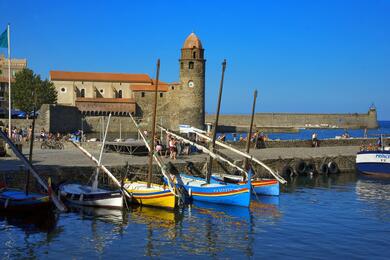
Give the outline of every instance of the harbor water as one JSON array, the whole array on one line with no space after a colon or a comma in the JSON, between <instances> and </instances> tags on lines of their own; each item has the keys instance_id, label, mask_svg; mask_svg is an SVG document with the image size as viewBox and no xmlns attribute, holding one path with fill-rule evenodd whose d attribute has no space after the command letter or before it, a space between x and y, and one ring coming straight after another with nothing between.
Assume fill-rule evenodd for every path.
<instances>
[{"instance_id":1,"label":"harbor water","mask_svg":"<svg viewBox=\"0 0 390 260\"><path fill-rule=\"evenodd\" d=\"M310 129L301 129L297 132L289 133L271 133L266 135L272 140L310 140L314 131L320 140L325 139L331 139L339 137L346 133L352 138L361 138L365 137L365 133L369 137L377 137L381 134L390 135L390 121L378 121L379 127L378 129L368 129L366 133L364 129ZM233 141L234 139L233 133L227 133L226 136L226 140ZM236 140L239 140L239 137L246 138L247 133L236 133Z\"/></svg>"},{"instance_id":2,"label":"harbor water","mask_svg":"<svg viewBox=\"0 0 390 260\"><path fill-rule=\"evenodd\" d=\"M344 259L388 259L390 252L390 181L366 178L354 173L329 176L300 177L289 180L289 184L283 187L280 197L253 197L250 208L201 204L187 206L180 210L172 211L149 208L132 208L126 211L84 208L74 208L69 213L49 213L26 216L0 216L0 257L4 259L27 258L39 258L60 259L64 257L74 259L124 259L152 256L160 258L194 257L201 258L207 257L236 259L241 258L271 258L283 259L287 258Z\"/></svg>"}]
</instances>

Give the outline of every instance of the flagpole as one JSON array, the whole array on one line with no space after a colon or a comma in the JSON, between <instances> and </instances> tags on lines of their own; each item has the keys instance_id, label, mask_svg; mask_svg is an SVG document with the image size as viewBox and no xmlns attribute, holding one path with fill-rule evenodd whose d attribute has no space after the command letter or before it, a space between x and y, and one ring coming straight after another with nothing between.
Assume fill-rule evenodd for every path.
<instances>
[{"instance_id":1,"label":"flagpole","mask_svg":"<svg viewBox=\"0 0 390 260\"><path fill-rule=\"evenodd\" d=\"M7 27L8 41L8 69L9 67L8 74L8 88L9 106L9 114L8 133L10 140L11 138L11 130L12 132L11 123L11 85L11 61L10 38L10 26L9 23Z\"/></svg>"}]
</instances>

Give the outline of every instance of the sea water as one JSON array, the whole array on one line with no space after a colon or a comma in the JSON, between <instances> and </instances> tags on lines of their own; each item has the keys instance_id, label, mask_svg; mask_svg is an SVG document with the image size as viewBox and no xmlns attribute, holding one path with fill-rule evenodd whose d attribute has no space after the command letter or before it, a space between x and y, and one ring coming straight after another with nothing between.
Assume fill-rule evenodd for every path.
<instances>
[{"instance_id":1,"label":"sea water","mask_svg":"<svg viewBox=\"0 0 390 260\"><path fill-rule=\"evenodd\" d=\"M343 134L347 133L352 138L361 138L365 137L365 129L299 129L299 132L287 133L271 133L266 135L272 140L310 140L313 133L317 133L318 139L329 139L336 138L338 135L340 138ZM367 129L367 137L374 137L378 138L380 134L390 135L390 121L378 121L379 127L378 129ZM239 140L239 136L246 138L247 133L236 133L236 140ZM233 141L233 133L226 134L226 140ZM218 136L222 135L222 133L219 133Z\"/></svg>"},{"instance_id":2,"label":"sea water","mask_svg":"<svg viewBox=\"0 0 390 260\"><path fill-rule=\"evenodd\" d=\"M162 258L194 257L199 258L209 257L234 259L241 258L271 258L284 259L289 258L342 259L387 259L390 255L390 181L366 178L354 173L329 176L300 177L288 180L289 184L283 187L280 197L261 197L253 196L250 208L217 205L204 203L187 206L179 210L173 211L143 207L133 208L127 211L85 208L74 208L68 213L50 213L16 217L0 216L0 258L96 259L125 259L151 256Z\"/></svg>"}]
</instances>

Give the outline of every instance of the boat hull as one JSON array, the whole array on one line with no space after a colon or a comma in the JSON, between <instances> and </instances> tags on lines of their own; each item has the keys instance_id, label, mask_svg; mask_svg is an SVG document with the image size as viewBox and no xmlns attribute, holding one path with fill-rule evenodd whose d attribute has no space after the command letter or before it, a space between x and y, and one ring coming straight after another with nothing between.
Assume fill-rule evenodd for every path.
<instances>
[{"instance_id":1,"label":"boat hull","mask_svg":"<svg viewBox=\"0 0 390 260\"><path fill-rule=\"evenodd\" d=\"M280 191L279 182L276 180L252 180L252 187L254 192L259 195L274 196L278 196L280 195Z\"/></svg>"},{"instance_id":2,"label":"boat hull","mask_svg":"<svg viewBox=\"0 0 390 260\"><path fill-rule=\"evenodd\" d=\"M272 196L279 196L280 194L280 190L279 183L277 180L267 179L256 179L251 181L252 189L253 192L259 195ZM244 184L247 182L243 182L241 176L233 176L229 175L229 176L212 175L212 180L218 182L222 182L231 183L228 181L230 181L234 182L231 184Z\"/></svg>"},{"instance_id":3,"label":"boat hull","mask_svg":"<svg viewBox=\"0 0 390 260\"><path fill-rule=\"evenodd\" d=\"M206 185L203 179L183 174L181 174L176 180L178 186L182 187L186 190L188 194L193 200L211 203L233 205L247 207L249 207L250 203L250 183L242 184L229 184L217 183ZM201 186L192 185L191 182L186 180L191 180L199 182L204 182Z\"/></svg>"},{"instance_id":4,"label":"boat hull","mask_svg":"<svg viewBox=\"0 0 390 260\"><path fill-rule=\"evenodd\" d=\"M12 189L4 189L0 191L0 211L5 212L23 212L47 209L51 207L51 202L48 196L46 195L34 193L29 193L27 196L24 191L20 190Z\"/></svg>"},{"instance_id":5,"label":"boat hull","mask_svg":"<svg viewBox=\"0 0 390 260\"><path fill-rule=\"evenodd\" d=\"M132 196L132 202L139 205L156 207L169 208L173 209L176 205L176 198L174 194L167 188L163 185L152 184L151 188L147 188L147 182L126 182L124 187Z\"/></svg>"},{"instance_id":6,"label":"boat hull","mask_svg":"<svg viewBox=\"0 0 390 260\"><path fill-rule=\"evenodd\" d=\"M96 207L115 208L123 208L123 199L121 191L111 191L100 189L96 191L92 191L90 186L87 186L75 184L66 184L60 186L59 190L61 195L64 199L70 203L77 205L84 206Z\"/></svg>"},{"instance_id":7,"label":"boat hull","mask_svg":"<svg viewBox=\"0 0 390 260\"><path fill-rule=\"evenodd\" d=\"M357 153L356 162L356 169L360 172L364 174L381 176L390 177L390 151L366 151Z\"/></svg>"}]
</instances>

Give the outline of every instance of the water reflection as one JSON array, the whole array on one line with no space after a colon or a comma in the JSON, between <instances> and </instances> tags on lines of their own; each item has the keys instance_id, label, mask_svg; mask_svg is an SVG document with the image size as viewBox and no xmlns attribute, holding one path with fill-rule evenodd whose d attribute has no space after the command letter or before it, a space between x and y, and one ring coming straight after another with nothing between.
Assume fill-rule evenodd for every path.
<instances>
[{"instance_id":1,"label":"water reflection","mask_svg":"<svg viewBox=\"0 0 390 260\"><path fill-rule=\"evenodd\" d=\"M87 220L86 227L90 226L91 234L91 239L87 242L92 243L92 246L99 255L105 252L106 248L111 245L113 241L118 240L122 237L127 226L128 222L127 212L118 209L114 209L98 208L91 207L73 206L73 204L70 208L71 212L78 214L82 221Z\"/></svg>"},{"instance_id":2,"label":"water reflection","mask_svg":"<svg viewBox=\"0 0 390 260\"><path fill-rule=\"evenodd\" d=\"M230 250L236 251L247 256L253 256L255 235L254 228L255 218L273 219L264 225L274 225L281 215L278 209L278 200L268 204L254 199L250 208L229 206L197 202L182 209L173 211L148 207L144 207L132 208L129 222L134 222L138 224L145 225L145 229L146 242L144 251L144 255L149 256L171 256L196 255L201 256L228 257L231 255L223 255Z\"/></svg>"},{"instance_id":3,"label":"water reflection","mask_svg":"<svg viewBox=\"0 0 390 260\"><path fill-rule=\"evenodd\" d=\"M330 188L342 189L348 184L356 182L357 177L356 173L352 172L351 173L335 174L325 175L319 174L311 176L299 176L289 177L287 180L289 184L281 186L282 192L290 193L309 188L323 188L332 189Z\"/></svg>"},{"instance_id":4,"label":"water reflection","mask_svg":"<svg viewBox=\"0 0 390 260\"><path fill-rule=\"evenodd\" d=\"M58 236L62 233L62 229L56 227L58 218L57 214L50 210L46 211L42 211L26 214L8 214L0 213L0 250L3 258L36 258L37 256L35 253L36 248L49 244Z\"/></svg>"},{"instance_id":5,"label":"water reflection","mask_svg":"<svg viewBox=\"0 0 390 260\"><path fill-rule=\"evenodd\" d=\"M374 214L380 219L384 221L390 221L390 214L389 216L390 208L390 180L386 179L377 179L373 178L361 177L356 183L356 187L355 189L359 199L368 203L372 207L374 207ZM367 212L373 212L371 211L366 211L363 213L367 214Z\"/></svg>"}]
</instances>

